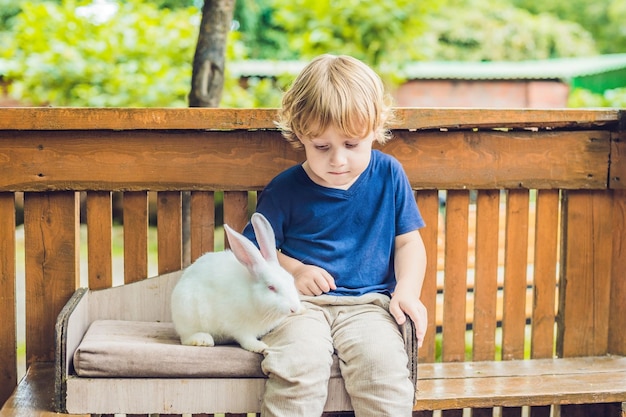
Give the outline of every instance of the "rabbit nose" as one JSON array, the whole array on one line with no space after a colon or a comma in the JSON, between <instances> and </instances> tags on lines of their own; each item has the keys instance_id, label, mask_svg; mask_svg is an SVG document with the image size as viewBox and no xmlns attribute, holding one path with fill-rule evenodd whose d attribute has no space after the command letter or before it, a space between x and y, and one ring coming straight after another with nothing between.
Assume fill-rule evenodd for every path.
<instances>
[{"instance_id":1,"label":"rabbit nose","mask_svg":"<svg viewBox=\"0 0 626 417\"><path fill-rule=\"evenodd\" d=\"M290 309L290 311L293 315L293 313L297 313L301 311L301 306L302 305L298 304L294 306L293 305Z\"/></svg>"}]
</instances>

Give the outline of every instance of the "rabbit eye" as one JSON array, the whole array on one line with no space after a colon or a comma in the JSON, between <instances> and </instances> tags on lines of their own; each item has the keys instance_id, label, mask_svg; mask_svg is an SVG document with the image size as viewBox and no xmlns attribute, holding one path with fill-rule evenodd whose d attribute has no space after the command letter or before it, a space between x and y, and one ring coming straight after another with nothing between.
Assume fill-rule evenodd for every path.
<instances>
[{"instance_id":1,"label":"rabbit eye","mask_svg":"<svg viewBox=\"0 0 626 417\"><path fill-rule=\"evenodd\" d=\"M271 285L268 285L268 289L273 292L276 292L276 290L275 286Z\"/></svg>"}]
</instances>

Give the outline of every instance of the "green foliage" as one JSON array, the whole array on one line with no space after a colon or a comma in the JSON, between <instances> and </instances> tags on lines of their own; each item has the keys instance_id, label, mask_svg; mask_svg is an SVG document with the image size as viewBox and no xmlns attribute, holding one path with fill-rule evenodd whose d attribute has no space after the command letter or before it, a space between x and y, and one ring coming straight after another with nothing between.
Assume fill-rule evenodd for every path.
<instances>
[{"instance_id":1,"label":"green foliage","mask_svg":"<svg viewBox=\"0 0 626 417\"><path fill-rule=\"evenodd\" d=\"M497 0L484 1L480 0L463 1L459 0L451 0L449 5L428 16L429 31L423 38L423 49L427 58L435 60L456 60L479 61L543 59L561 57L594 55L596 52L593 37L579 25L575 23L562 21L549 14L534 15L525 10L514 7L503 1Z\"/></svg>"},{"instance_id":2,"label":"green foliage","mask_svg":"<svg viewBox=\"0 0 626 417\"><path fill-rule=\"evenodd\" d=\"M376 0L359 1L351 0L340 1L296 0L288 3L277 0L239 0L235 15L241 24L242 40L251 47L251 57L266 59L307 59L325 52L350 54L363 60L383 72L393 72L405 62L427 59L436 60L517 60L592 55L597 53L592 35L575 21L564 21L548 13L535 14L515 6L511 3L535 0L455 0L419 2L403 0L381 2ZM587 5L578 9L588 9L593 6Z\"/></svg>"},{"instance_id":3,"label":"green foliage","mask_svg":"<svg viewBox=\"0 0 626 417\"><path fill-rule=\"evenodd\" d=\"M198 8L201 8L203 4L203 0L152 0L152 3L158 8L168 8L170 9L185 8L194 6Z\"/></svg>"},{"instance_id":4,"label":"green foliage","mask_svg":"<svg viewBox=\"0 0 626 417\"><path fill-rule=\"evenodd\" d=\"M592 1L586 0L512 0L512 3L535 14L548 13L562 20L578 23L593 35L599 51L603 53L617 53L626 52L626 27L623 22L626 15L626 0L596 0Z\"/></svg>"},{"instance_id":5,"label":"green foliage","mask_svg":"<svg viewBox=\"0 0 626 417\"><path fill-rule=\"evenodd\" d=\"M241 35L241 40L249 50L249 59L291 60L300 58L297 50L290 49L288 42L289 34L275 21L274 14L274 10L271 4L272 0L237 0L234 14L234 18L238 25L237 29Z\"/></svg>"},{"instance_id":6,"label":"green foliage","mask_svg":"<svg viewBox=\"0 0 626 417\"><path fill-rule=\"evenodd\" d=\"M313 0L294 0L287 4L275 0L275 19L290 35L290 46L309 58L325 52L346 53L367 61L375 65L399 55L416 58L420 55L412 40L423 31L422 15L427 11L428 2L417 2L410 0L402 0L382 2L378 0L351 0L340 2ZM408 49L401 48L410 45Z\"/></svg>"},{"instance_id":7,"label":"green foliage","mask_svg":"<svg viewBox=\"0 0 626 417\"><path fill-rule=\"evenodd\" d=\"M289 34L288 39L290 49L298 52L301 59L308 59L323 53L349 54L366 62L383 74L393 74L395 65L422 58L423 54L418 41L425 29L423 17L441 3L434 0L421 1L407 0L383 1L377 0L345 0L340 2L327 0L295 0L288 2L277 0L271 0L274 21Z\"/></svg>"},{"instance_id":8,"label":"green foliage","mask_svg":"<svg viewBox=\"0 0 626 417\"><path fill-rule=\"evenodd\" d=\"M60 5L44 2L38 4L24 3L22 13L17 17L12 39L3 51L4 58L11 58L7 78L11 80L11 93L33 104L49 104L59 106L184 106L189 89L192 59L196 43L199 14L196 8L178 9L174 11L160 10L151 4L138 1L127 1L119 5L116 13L109 20L80 16L74 9L86 3L67 0Z\"/></svg>"},{"instance_id":9,"label":"green foliage","mask_svg":"<svg viewBox=\"0 0 626 417\"><path fill-rule=\"evenodd\" d=\"M576 89L570 93L568 100L568 107L582 108L597 107L603 107L626 108L626 88L619 88L617 89L607 90L602 94L597 94L585 89Z\"/></svg>"},{"instance_id":10,"label":"green foliage","mask_svg":"<svg viewBox=\"0 0 626 417\"><path fill-rule=\"evenodd\" d=\"M12 22L14 17L19 14L21 9L19 3L12 0L0 0L0 31L9 30L12 26Z\"/></svg>"},{"instance_id":11,"label":"green foliage","mask_svg":"<svg viewBox=\"0 0 626 417\"><path fill-rule=\"evenodd\" d=\"M146 0L130 0L117 4L117 11L109 19L103 19L101 14L92 17L81 8L91 2L66 0L59 2L22 2L20 13L15 17L12 29L4 39L5 48L0 51L0 59L4 78L10 81L10 93L27 104L38 105L105 107L187 107L187 97L190 87L193 55L197 41L200 13L196 7L180 7L194 0L164 0L157 2ZM237 79L226 78L223 105L231 107L261 107L278 105L280 94L269 80L251 80L249 91L241 88ZM247 53L236 32L232 32L228 44L227 59L246 59ZM177 2L178 7L169 8Z\"/></svg>"},{"instance_id":12,"label":"green foliage","mask_svg":"<svg viewBox=\"0 0 626 417\"><path fill-rule=\"evenodd\" d=\"M267 78L251 78L247 80L247 87L242 87L239 77L231 74L228 63L226 61L224 87L224 92L220 105L221 107L244 108L279 107L280 105L282 94L274 80ZM229 32L229 39L226 52L227 60L243 60L247 58L247 50L240 40L241 32ZM287 85L282 82L277 85Z\"/></svg>"},{"instance_id":13,"label":"green foliage","mask_svg":"<svg viewBox=\"0 0 626 417\"><path fill-rule=\"evenodd\" d=\"M620 20L626 13L626 1L546 0L389 0L344 0L332 2L325 0L236 0L235 16L237 31L231 32L227 50L226 77L222 107L275 107L279 105L281 93L291 81L291 77L275 80L250 78L245 89L228 71L228 61L248 59L309 59L321 53L351 54L371 65L387 80L398 82L402 64L417 60L516 60L588 55L596 53L592 37L581 25L601 37L613 33L613 47L620 48L621 39L626 46L626 28ZM0 0L0 74L10 85L12 95L28 104L39 105L104 107L109 106L186 106L191 76L191 65L196 44L202 0L117 0L117 12L109 19L100 20L79 15L74 9L90 4L92 0ZM616 92L616 98L602 97L602 102L622 102L623 93Z\"/></svg>"}]
</instances>

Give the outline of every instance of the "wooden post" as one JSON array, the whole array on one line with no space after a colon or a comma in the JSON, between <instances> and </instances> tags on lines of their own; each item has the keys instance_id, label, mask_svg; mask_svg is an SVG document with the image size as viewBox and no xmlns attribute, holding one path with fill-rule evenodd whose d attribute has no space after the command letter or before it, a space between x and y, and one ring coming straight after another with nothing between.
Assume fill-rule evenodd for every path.
<instances>
[{"instance_id":1,"label":"wooden post","mask_svg":"<svg viewBox=\"0 0 626 417\"><path fill-rule=\"evenodd\" d=\"M5 325L0 326L0 370L0 404L4 403L11 394L17 383L16 348L17 344L16 335L16 287L15 283L16 279L15 260L16 249L15 226L15 200L14 193L8 192L0 192L0 316Z\"/></svg>"},{"instance_id":2,"label":"wooden post","mask_svg":"<svg viewBox=\"0 0 626 417\"><path fill-rule=\"evenodd\" d=\"M26 297L26 352L27 366L36 361L54 361L55 337L54 333L56 318L79 284L79 196L75 191L62 192L26 193L24 197Z\"/></svg>"}]
</instances>

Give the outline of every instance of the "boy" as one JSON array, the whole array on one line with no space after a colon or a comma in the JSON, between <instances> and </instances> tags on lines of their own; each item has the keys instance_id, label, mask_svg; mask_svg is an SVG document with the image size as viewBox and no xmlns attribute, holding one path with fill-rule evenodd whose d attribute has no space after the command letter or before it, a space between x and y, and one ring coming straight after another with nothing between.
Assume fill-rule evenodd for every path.
<instances>
[{"instance_id":1,"label":"boy","mask_svg":"<svg viewBox=\"0 0 626 417\"><path fill-rule=\"evenodd\" d=\"M305 308L302 314L292 315L262 339L269 345L261 366L268 377L261 416L321 416L325 404L333 351L338 354L341 370L356 416L411 417L414 394L407 367L407 357L398 327L408 316L414 321L419 345L423 342L427 324L426 309L419 299L426 265L425 250L418 229L424 226L406 176L399 162L390 156L372 149L373 141L384 143L389 137L388 125L391 113L381 80L371 68L350 56L321 55L307 65L284 96L277 124L286 139L298 148L305 148L306 161L281 173L269 183L259 198L257 210L267 217L275 231L280 264L293 275ZM249 224L243 233L254 241L254 233Z\"/></svg>"}]
</instances>

